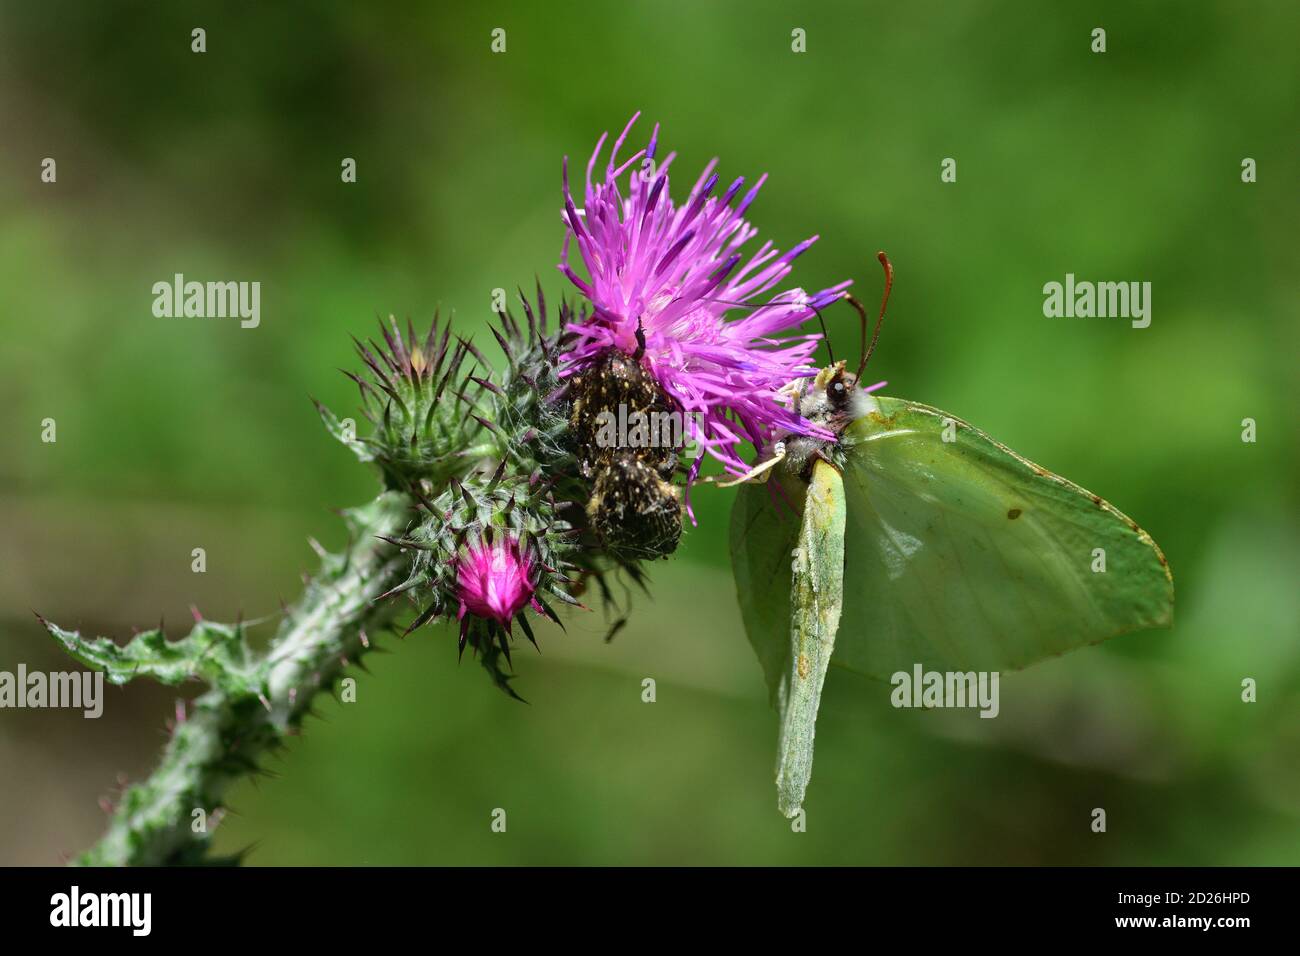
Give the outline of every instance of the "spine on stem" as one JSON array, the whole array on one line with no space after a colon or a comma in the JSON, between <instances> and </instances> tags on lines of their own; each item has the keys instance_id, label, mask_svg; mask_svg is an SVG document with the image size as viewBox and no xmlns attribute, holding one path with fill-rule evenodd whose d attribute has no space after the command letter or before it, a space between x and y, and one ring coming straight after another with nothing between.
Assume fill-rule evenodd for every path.
<instances>
[{"instance_id":1,"label":"spine on stem","mask_svg":"<svg viewBox=\"0 0 1300 956\"><path fill-rule=\"evenodd\" d=\"M204 862L228 786L243 776L258 773L263 759L296 733L317 694L332 691L348 669L371 647L372 636L388 624L395 607L375 600L407 574L407 562L385 538L401 534L412 518L410 499L390 490L365 506L343 513L353 540L340 554L323 554L320 570L297 602L286 610L277 634L264 656L251 654L245 639L245 625L198 620L188 637L168 642L160 629L142 632L122 647L105 638L88 639L46 621L42 622L75 659L104 672L109 683L122 684L144 675L171 685L198 678L210 686L185 712L180 710L159 764L149 777L126 788L113 808L105 836L75 861L84 865L162 865Z\"/></svg>"}]
</instances>

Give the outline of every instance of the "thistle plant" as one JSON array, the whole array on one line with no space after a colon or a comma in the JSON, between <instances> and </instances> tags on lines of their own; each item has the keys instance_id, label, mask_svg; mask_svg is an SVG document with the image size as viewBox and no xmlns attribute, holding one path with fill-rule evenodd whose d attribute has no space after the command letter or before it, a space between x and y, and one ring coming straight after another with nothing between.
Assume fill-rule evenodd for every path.
<instances>
[{"instance_id":1,"label":"thistle plant","mask_svg":"<svg viewBox=\"0 0 1300 956\"><path fill-rule=\"evenodd\" d=\"M121 792L101 841L77 859L82 864L137 865L209 862L210 837L227 789L296 736L318 693L333 693L383 637L447 623L462 657L468 648L498 688L513 696L512 647L521 637L536 646L532 617L562 623L559 608L586 609L576 597L592 586L608 602L611 574L645 583L642 562L671 553L681 532L682 487L699 476L700 459L688 467L673 450L641 453L596 447L592 415L621 398L664 411L696 413L690 437L733 472L744 470L741 441L762 448L778 429L819 433L781 395L782 386L813 373L814 333L779 339L843 293L845 283L810 296L794 288L752 305L784 279L811 239L781 256L766 244L743 265L737 249L755 234L743 217L763 180L734 205L743 180L716 197L711 163L679 208L670 199L667 172L672 156L651 172L658 138L615 168L631 122L614 145L601 183L590 181L603 136L589 165L583 210L577 209L564 172L562 198L566 236L559 267L581 294L577 303L564 302L552 327L540 283L532 300L519 292L519 312L504 311L490 328L504 358L494 365L476 344L436 317L426 330L381 321L377 337L354 339L357 367L344 373L357 385L365 428L316 403L327 431L376 473L381 489L371 503L343 512L351 543L337 555L316 546L321 564L297 602L287 607L264 654L250 649L247 623L196 619L189 635L171 641L160 627L139 633L124 645L41 622L73 657L120 685L145 676L169 685L199 680L207 689L179 711L156 771ZM616 182L642 158L626 201ZM577 246L588 276L581 277L568 261L570 244ZM724 314L743 305L754 311L734 322Z\"/></svg>"},{"instance_id":2,"label":"thistle plant","mask_svg":"<svg viewBox=\"0 0 1300 956\"><path fill-rule=\"evenodd\" d=\"M579 293L551 325L541 287L489 326L503 357L495 362L436 316L426 331L381 321L378 336L356 341L357 367L346 373L357 386L365 430L317 403L327 430L375 473L381 487L374 501L343 513L351 543L337 555L319 548L320 568L282 618L265 653L251 651L245 624L196 619L189 635L173 641L154 628L121 645L42 623L72 656L119 685L144 676L171 685L196 679L207 687L178 717L156 771L121 793L104 838L78 862L113 865L204 862L227 789L297 734L318 693L333 693L381 638L427 628L479 661L494 685L514 698L512 653L521 640L537 645L533 622L587 609L578 598L590 592L609 602L611 575L646 584L644 564L674 552L704 458L675 448L606 445L596 422L619 405L683 417L693 442L732 475L751 482L775 477L778 488L742 491L733 514L731 545L742 614L782 720L777 776L782 812L798 815L812 766L813 723L845 606L838 661L874 676L917 662L960 668L1018 666L1140 626L1167 624L1172 587L1166 563L1150 538L1111 506L930 407L881 397L857 384L870 349L853 375L840 362L820 371L812 361L820 336L802 328L822 308L848 297L846 281L812 294L781 286L816 236L781 254L768 242L747 257L740 250L757 232L744 218L766 177L742 195L742 178L717 195L713 161L678 206L669 195L670 154L656 167L657 125L645 148L618 162L636 116L615 140L599 181L592 180L606 137L589 160L580 210L563 166L562 215L566 233L558 268ZM1034 620L976 615L977 603L949 608L953 572L976 576L980 592L1017 587ZM1088 576L1075 565L1093 540L1109 551L1116 574ZM793 505L794 519L778 514L777 498ZM846 569L863 577L846 589Z\"/></svg>"}]
</instances>

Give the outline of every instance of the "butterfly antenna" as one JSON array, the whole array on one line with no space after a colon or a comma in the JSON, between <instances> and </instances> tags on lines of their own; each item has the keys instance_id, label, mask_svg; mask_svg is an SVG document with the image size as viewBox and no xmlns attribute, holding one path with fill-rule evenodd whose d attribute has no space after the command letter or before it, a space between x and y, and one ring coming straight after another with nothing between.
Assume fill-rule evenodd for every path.
<instances>
[{"instance_id":1,"label":"butterfly antenna","mask_svg":"<svg viewBox=\"0 0 1300 956\"><path fill-rule=\"evenodd\" d=\"M704 297L700 300L753 310L755 313L765 308L793 304L788 302L770 302L758 305L742 302L717 298ZM833 351L824 318L819 310L810 304L810 306L818 318L823 337L826 342L831 364L835 363ZM862 317L863 327L863 337L865 345L865 313L860 304L850 296L844 296L859 312ZM887 271L892 274L891 267L888 266L887 259L885 259ZM879 322L875 331L879 332ZM872 344L874 348L874 337ZM865 358L862 364L865 365Z\"/></svg>"},{"instance_id":2,"label":"butterfly antenna","mask_svg":"<svg viewBox=\"0 0 1300 956\"><path fill-rule=\"evenodd\" d=\"M707 301L730 306L748 309L757 312L763 309L783 305L789 305L794 303L781 301L775 302L769 302L757 305L738 301L716 298L704 297L700 301ZM835 362L827 328L823 317L819 310L810 303L809 306L817 316L820 324L824 340L826 341L831 363Z\"/></svg>"},{"instance_id":3,"label":"butterfly antenna","mask_svg":"<svg viewBox=\"0 0 1300 956\"><path fill-rule=\"evenodd\" d=\"M788 302L769 302L757 305L750 303L743 302L718 298L702 297L700 301L705 301L752 310L756 312L761 310L779 305L788 305Z\"/></svg>"},{"instance_id":4,"label":"butterfly antenna","mask_svg":"<svg viewBox=\"0 0 1300 956\"><path fill-rule=\"evenodd\" d=\"M835 364L834 355L826 325L823 317L820 311L814 306L810 305L817 317L822 330L823 338L826 343L831 366Z\"/></svg>"},{"instance_id":5,"label":"butterfly antenna","mask_svg":"<svg viewBox=\"0 0 1300 956\"><path fill-rule=\"evenodd\" d=\"M855 381L860 380L862 372L875 349L892 287L893 279L893 270L891 262L885 252L881 251L877 256L885 271L885 284L879 313L869 345L866 342L866 329L867 319L865 309L860 302L851 295L846 294L845 299L860 315L864 350L855 377Z\"/></svg>"},{"instance_id":6,"label":"butterfly antenna","mask_svg":"<svg viewBox=\"0 0 1300 956\"><path fill-rule=\"evenodd\" d=\"M855 382L861 377L861 373L866 364L867 348L866 334L867 318L865 310L861 303L850 294L846 293L843 297L848 304L859 314L862 340L862 358L855 376Z\"/></svg>"}]
</instances>

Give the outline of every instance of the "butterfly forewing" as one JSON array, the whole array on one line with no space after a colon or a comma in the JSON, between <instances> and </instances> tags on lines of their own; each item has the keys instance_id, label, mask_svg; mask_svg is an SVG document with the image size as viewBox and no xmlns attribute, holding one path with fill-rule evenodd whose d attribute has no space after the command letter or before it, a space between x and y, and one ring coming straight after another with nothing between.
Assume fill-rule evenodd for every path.
<instances>
[{"instance_id":1,"label":"butterfly forewing","mask_svg":"<svg viewBox=\"0 0 1300 956\"><path fill-rule=\"evenodd\" d=\"M792 556L788 657L785 672L776 694L781 723L777 771L778 800L780 811L790 818L799 812L811 774L816 720L825 677L832 657L843 601L846 516L844 488L840 473L826 461L814 462L796 546Z\"/></svg>"}]
</instances>

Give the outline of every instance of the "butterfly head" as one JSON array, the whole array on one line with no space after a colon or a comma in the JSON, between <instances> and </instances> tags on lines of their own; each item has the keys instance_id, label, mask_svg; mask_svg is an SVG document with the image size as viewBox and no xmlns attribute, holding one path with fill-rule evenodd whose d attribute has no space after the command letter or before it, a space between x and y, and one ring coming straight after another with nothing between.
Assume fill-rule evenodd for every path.
<instances>
[{"instance_id":1,"label":"butterfly head","mask_svg":"<svg viewBox=\"0 0 1300 956\"><path fill-rule=\"evenodd\" d=\"M852 420L864 414L867 410L864 395L858 388L856 375L846 371L846 363L842 360L821 369L811 381L802 380L794 394L799 414L812 423L823 427L838 435Z\"/></svg>"},{"instance_id":2,"label":"butterfly head","mask_svg":"<svg viewBox=\"0 0 1300 956\"><path fill-rule=\"evenodd\" d=\"M806 478L814 459L819 457L838 464L842 456L839 449L839 436L850 423L870 411L870 401L866 393L858 388L856 375L847 372L845 361L837 361L820 370L813 379L802 379L791 385L789 392L793 406L805 420L835 435L832 439L805 434L788 433L781 436L780 442L785 454L785 471Z\"/></svg>"},{"instance_id":3,"label":"butterfly head","mask_svg":"<svg viewBox=\"0 0 1300 956\"><path fill-rule=\"evenodd\" d=\"M792 382L783 390L790 400L792 408L805 420L834 436L829 438L801 433L786 433L779 437L785 460L785 470L807 479L814 458L820 457L838 466L842 465L844 454L840 446L841 436L851 423L872 411L874 406L869 394L887 383L881 382L864 389L860 386L859 379L876 345L893 282L893 267L885 253L877 254L885 273L885 284L879 313L869 342L867 336L868 319L863 305L847 293L842 297L859 313L863 339L862 355L856 373L849 373L843 360L831 362L810 379L804 378Z\"/></svg>"}]
</instances>

